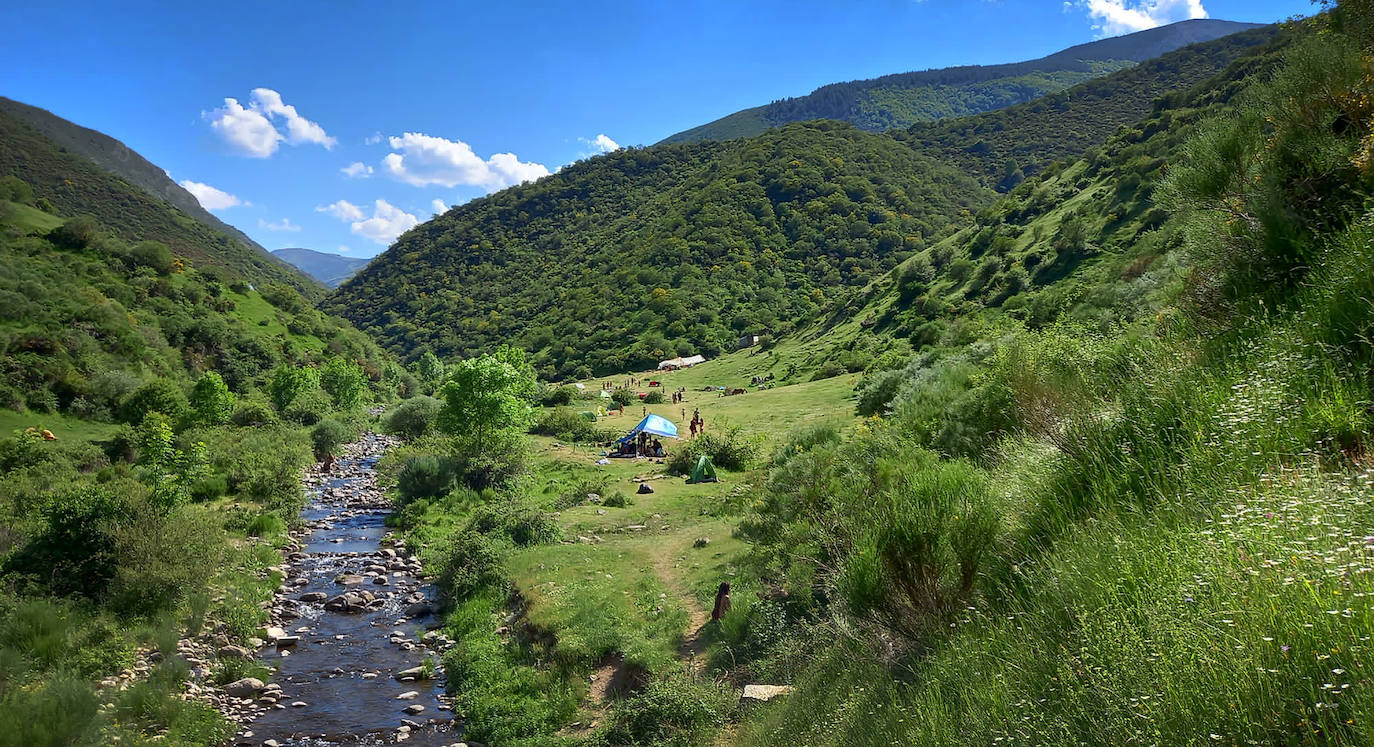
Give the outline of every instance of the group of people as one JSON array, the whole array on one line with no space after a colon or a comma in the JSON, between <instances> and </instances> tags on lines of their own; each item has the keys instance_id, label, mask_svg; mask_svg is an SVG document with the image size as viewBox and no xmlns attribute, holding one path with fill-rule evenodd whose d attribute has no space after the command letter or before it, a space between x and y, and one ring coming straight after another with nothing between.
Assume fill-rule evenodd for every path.
<instances>
[{"instance_id":1,"label":"group of people","mask_svg":"<svg viewBox=\"0 0 1374 747\"><path fill-rule=\"evenodd\" d=\"M700 413L699 409L695 409L689 427L691 435L694 438L705 431L705 422ZM685 407L682 412L685 418Z\"/></svg>"},{"instance_id":2,"label":"group of people","mask_svg":"<svg viewBox=\"0 0 1374 747\"><path fill-rule=\"evenodd\" d=\"M675 404L679 404L685 402L685 387L682 387L672 393L672 402Z\"/></svg>"},{"instance_id":3,"label":"group of people","mask_svg":"<svg viewBox=\"0 0 1374 747\"><path fill-rule=\"evenodd\" d=\"M658 438L651 438L648 433L640 432L635 439L626 441L618 445L616 450L608 455L612 457L664 457L665 453L662 443Z\"/></svg>"}]
</instances>

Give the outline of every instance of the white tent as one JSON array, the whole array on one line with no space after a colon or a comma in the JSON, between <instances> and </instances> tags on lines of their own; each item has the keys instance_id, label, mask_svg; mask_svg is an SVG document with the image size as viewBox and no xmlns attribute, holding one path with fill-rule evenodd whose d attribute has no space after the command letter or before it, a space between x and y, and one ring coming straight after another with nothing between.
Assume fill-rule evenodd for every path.
<instances>
[{"instance_id":1,"label":"white tent","mask_svg":"<svg viewBox=\"0 0 1374 747\"><path fill-rule=\"evenodd\" d=\"M667 370L690 367L706 361L705 357L701 355L694 355L686 357L678 357L666 360L660 362L658 366L659 370Z\"/></svg>"}]
</instances>

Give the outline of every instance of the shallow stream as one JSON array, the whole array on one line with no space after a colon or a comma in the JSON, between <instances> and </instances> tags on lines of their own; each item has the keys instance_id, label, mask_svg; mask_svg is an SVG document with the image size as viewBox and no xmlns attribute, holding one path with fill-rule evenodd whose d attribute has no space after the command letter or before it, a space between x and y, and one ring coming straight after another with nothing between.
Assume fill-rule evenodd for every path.
<instances>
[{"instance_id":1,"label":"shallow stream","mask_svg":"<svg viewBox=\"0 0 1374 747\"><path fill-rule=\"evenodd\" d=\"M438 666L440 652L452 644L438 632L433 585L423 579L419 562L391 540L384 522L391 505L377 485L374 463L393 442L384 436L371 435L349 446L330 472L310 473L305 480L310 500L302 515L307 530L297 537L302 549L287 556L284 583L273 601L268 640L258 654L263 662L276 669L266 690L238 704L247 714L233 743L240 745L406 744L429 747L455 744L459 741L449 708L443 701L443 670L439 665L431 676L412 671L428 658Z\"/></svg>"}]
</instances>

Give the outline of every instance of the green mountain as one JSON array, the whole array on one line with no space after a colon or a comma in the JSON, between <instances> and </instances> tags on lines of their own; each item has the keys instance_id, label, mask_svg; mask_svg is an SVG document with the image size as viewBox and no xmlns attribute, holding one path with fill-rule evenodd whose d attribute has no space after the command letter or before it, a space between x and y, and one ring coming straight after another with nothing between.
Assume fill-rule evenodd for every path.
<instances>
[{"instance_id":1,"label":"green mountain","mask_svg":"<svg viewBox=\"0 0 1374 747\"><path fill-rule=\"evenodd\" d=\"M82 156L127 182L165 201L190 216L262 252L268 251L236 228L224 222L203 208L194 196L170 178L165 170L152 163L120 141L103 133L78 125L40 108L0 96L0 111L28 124L64 149Z\"/></svg>"},{"instance_id":2,"label":"green mountain","mask_svg":"<svg viewBox=\"0 0 1374 747\"><path fill-rule=\"evenodd\" d=\"M367 265L370 260L361 258L345 257L341 255L302 248L283 248L272 252L273 255L291 264L329 288L335 288Z\"/></svg>"},{"instance_id":3,"label":"green mountain","mask_svg":"<svg viewBox=\"0 0 1374 747\"><path fill-rule=\"evenodd\" d=\"M173 252L201 266L219 266L253 283L284 283L315 299L324 291L319 285L201 208L195 198L168 178L165 172L112 138L61 119L42 110L0 98L0 175L13 175L27 183L62 215L88 214L113 233L129 241L154 240L167 244Z\"/></svg>"},{"instance_id":4,"label":"green mountain","mask_svg":"<svg viewBox=\"0 0 1374 747\"><path fill-rule=\"evenodd\" d=\"M1004 189L1014 186L1024 175L1034 174L1054 161L1073 159L1098 144L1121 127L1135 123L1159 105L1155 99L1178 94L1235 64L1246 65L1268 45L1281 43L1277 26L1262 27L1187 47L1103 78L1027 103L970 117L919 124L890 134L922 152L947 159L989 184Z\"/></svg>"},{"instance_id":5,"label":"green mountain","mask_svg":"<svg viewBox=\"0 0 1374 747\"><path fill-rule=\"evenodd\" d=\"M788 98L739 112L665 138L663 143L746 137L789 122L817 119L839 119L867 130L880 131L926 122L995 110L1039 98L1194 44L1209 41L1257 27L1253 24L1206 19L1198 19L1079 45L1037 60L989 66L966 66L889 75L878 78L825 85L805 96Z\"/></svg>"},{"instance_id":6,"label":"green mountain","mask_svg":"<svg viewBox=\"0 0 1374 747\"><path fill-rule=\"evenodd\" d=\"M965 220L968 210L986 204L991 194L951 166L924 157L890 138L834 121L787 125L752 139L628 149L579 163L540 181L467 203L414 229L333 294L323 307L349 318L402 355L417 356L426 348L443 357L466 356L510 342L526 347L547 375L638 369L679 352L715 354L752 329L782 329L856 289Z\"/></svg>"},{"instance_id":7,"label":"green mountain","mask_svg":"<svg viewBox=\"0 0 1374 747\"><path fill-rule=\"evenodd\" d=\"M657 146L588 160L546 179L464 205L411 231L328 299L325 307L347 317L402 355L416 356L426 348L442 356L467 355L508 342L525 346L546 376L638 369L679 353L729 351L741 335L767 330L777 337L863 304L864 286L900 262L970 223L974 213L990 204L994 195L966 175L988 173L994 160L1026 139L1044 151L1022 155L1031 173L1068 154L1076 155L1150 113L1155 97L1195 85L1233 66L1239 77L1248 69L1238 58L1262 56L1276 31L1264 28L1185 48L1057 95L1043 111L1037 101L999 112L929 125L930 132L874 134L834 121L789 124L752 138ZM987 133L985 152L953 156L964 131ZM1012 180L988 178L986 186L1007 186ZM994 117L1011 133L995 136Z\"/></svg>"}]
</instances>

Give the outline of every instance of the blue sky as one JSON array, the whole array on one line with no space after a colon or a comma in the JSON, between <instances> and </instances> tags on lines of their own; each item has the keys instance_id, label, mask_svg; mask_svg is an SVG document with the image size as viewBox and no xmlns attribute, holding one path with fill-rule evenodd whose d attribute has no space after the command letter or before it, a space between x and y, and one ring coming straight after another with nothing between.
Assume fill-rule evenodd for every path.
<instances>
[{"instance_id":1,"label":"blue sky","mask_svg":"<svg viewBox=\"0 0 1374 747\"><path fill-rule=\"evenodd\" d=\"M82 2L48 1L0 6L9 62L0 71L0 92L120 139L197 193L205 205L270 249L298 246L372 257L403 229L429 218L439 205L456 204L620 145L644 145L740 109L806 93L823 84L918 69L1029 60L1085 41L1195 16L1266 23L1313 11L1309 0L693 0L614 2L365 3L358 0L218 3Z\"/></svg>"}]
</instances>

